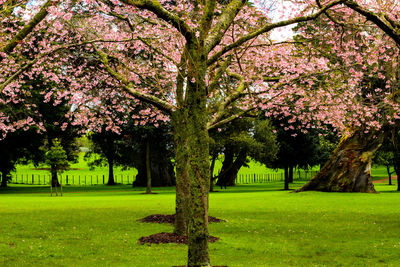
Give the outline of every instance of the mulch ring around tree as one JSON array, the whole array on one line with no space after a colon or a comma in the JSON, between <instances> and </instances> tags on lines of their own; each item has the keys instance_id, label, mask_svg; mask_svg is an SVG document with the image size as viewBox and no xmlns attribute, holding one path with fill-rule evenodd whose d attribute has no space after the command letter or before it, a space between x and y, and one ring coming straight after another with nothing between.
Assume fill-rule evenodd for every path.
<instances>
[{"instance_id":1,"label":"mulch ring around tree","mask_svg":"<svg viewBox=\"0 0 400 267\"><path fill-rule=\"evenodd\" d=\"M161 232L163 233L154 234L149 236L141 237L138 241L139 244L161 244L172 243L183 244L187 244L187 236L178 235L174 233L169 233ZM219 240L219 238L210 235L208 241L211 243L215 242Z\"/></svg>"},{"instance_id":2,"label":"mulch ring around tree","mask_svg":"<svg viewBox=\"0 0 400 267\"><path fill-rule=\"evenodd\" d=\"M142 222L153 223L166 223L173 224L175 221L175 214L171 215L155 214L154 214L138 220ZM220 222L224 222L224 220L216 218L216 217L209 216L208 218L208 222L216 223Z\"/></svg>"}]
</instances>

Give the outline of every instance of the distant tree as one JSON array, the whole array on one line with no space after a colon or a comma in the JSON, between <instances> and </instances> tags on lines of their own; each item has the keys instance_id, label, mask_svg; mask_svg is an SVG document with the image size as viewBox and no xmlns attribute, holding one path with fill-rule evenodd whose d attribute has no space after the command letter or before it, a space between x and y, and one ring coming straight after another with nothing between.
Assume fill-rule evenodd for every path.
<instances>
[{"instance_id":1,"label":"distant tree","mask_svg":"<svg viewBox=\"0 0 400 267\"><path fill-rule=\"evenodd\" d=\"M210 146L211 159L211 175L213 172L213 165L215 164L216 156L219 154L223 154L224 158L221 169L217 177L211 178L213 179L218 178L217 185L221 186L234 185L239 171L242 166L246 166L248 162L248 157L251 157L261 162L261 161L272 160L276 155L278 148L275 135L269 122L256 120L255 118L241 118L226 125L218 131L219 130L213 131L210 135L213 139L213 140Z\"/></svg>"},{"instance_id":2,"label":"distant tree","mask_svg":"<svg viewBox=\"0 0 400 267\"><path fill-rule=\"evenodd\" d=\"M175 175L173 162L174 156L174 146L171 131L171 125L163 123L157 127L151 125L141 126L135 126L130 129L130 134L132 145L134 150L132 164L137 168L138 172L133 186L146 186L146 192L151 194L151 186L170 186L175 185Z\"/></svg>"},{"instance_id":3,"label":"distant tree","mask_svg":"<svg viewBox=\"0 0 400 267\"><path fill-rule=\"evenodd\" d=\"M11 178L10 173L15 170L15 164L22 160L26 161L29 159L36 161L37 152L42 145L41 135L37 132L35 128L32 128L28 130L23 130L21 129L14 132L8 134L5 138L0 141L0 161L1 183L0 187L6 187L8 182Z\"/></svg>"},{"instance_id":4,"label":"distant tree","mask_svg":"<svg viewBox=\"0 0 400 267\"><path fill-rule=\"evenodd\" d=\"M277 132L277 141L279 144L279 151L275 160L266 162L267 166L274 168L279 168L284 169L284 189L289 191L289 183L293 182L293 172L295 167L302 168L307 168L319 165L321 160L320 155L320 142L317 131L310 130L307 134L301 131L302 130L296 129L296 123L288 123L288 119L287 119L274 120L273 123Z\"/></svg>"},{"instance_id":5,"label":"distant tree","mask_svg":"<svg viewBox=\"0 0 400 267\"><path fill-rule=\"evenodd\" d=\"M123 134L119 134L111 131L107 131L104 129L98 132L88 134L88 138L91 142L88 153L87 151L84 157L90 167L93 168L96 166L108 166L108 180L107 185L115 185L114 172L114 166L119 165L123 165L126 161L123 157L129 157L129 155L123 153L123 151L127 151L126 146L129 145L125 142Z\"/></svg>"},{"instance_id":6,"label":"distant tree","mask_svg":"<svg viewBox=\"0 0 400 267\"><path fill-rule=\"evenodd\" d=\"M67 154L63 147L62 147L61 143L58 139L54 139L53 141L52 139L52 145L49 150L45 153L45 163L50 166L50 170L52 178L51 181L52 186L57 186L59 185L58 181L57 174L60 174L70 167L68 160Z\"/></svg>"},{"instance_id":7,"label":"distant tree","mask_svg":"<svg viewBox=\"0 0 400 267\"><path fill-rule=\"evenodd\" d=\"M386 138L383 143L381 147L379 149L374 155L373 162L373 164L383 166L385 166L387 172L389 185L392 185L392 174L396 172L391 170L391 169L394 165L394 149L393 145L388 138Z\"/></svg>"}]
</instances>

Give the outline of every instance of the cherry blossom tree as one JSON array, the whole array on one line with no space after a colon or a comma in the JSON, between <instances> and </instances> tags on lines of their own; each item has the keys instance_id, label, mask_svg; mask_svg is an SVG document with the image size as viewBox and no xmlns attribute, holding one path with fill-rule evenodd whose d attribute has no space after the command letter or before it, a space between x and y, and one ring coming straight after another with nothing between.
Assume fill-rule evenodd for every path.
<instances>
[{"instance_id":1,"label":"cherry blossom tree","mask_svg":"<svg viewBox=\"0 0 400 267\"><path fill-rule=\"evenodd\" d=\"M311 5L305 1L296 1L298 11L284 21L272 22L268 19L268 8L261 11L245 1L234 0L226 2L212 1L180 1L176 2L141 0L96 0L66 1L46 9L50 16L36 24L35 28L44 30L37 35L31 34L28 42L17 42L16 48L27 53L28 60L15 60L3 51L2 72L2 91L16 92L20 87L20 77L22 73L34 77L39 73L51 81L62 84L68 84L68 91L61 88L48 93L66 99L79 108L68 116L78 123L89 125L102 124L95 119L90 108L101 103L100 98L104 96L118 99L113 105L119 109L132 109L135 101L151 104L155 108L143 111L141 115L160 120L171 120L175 140L177 184L175 233L188 234L189 241L188 266L210 266L207 240L208 236L209 142L208 131L247 114L258 108L269 109L276 107L283 107L279 112L295 113L306 121L311 121L302 111L309 101L309 109L318 111L319 119L339 124L345 114L337 107L335 116L329 117L323 107L336 104L339 99L325 99L321 97L314 103L307 98L298 97L313 91L312 83L317 72L332 72L326 58L311 53L311 60L304 60L305 56L297 54L292 44L273 44L267 34L274 29L300 22L313 20L344 1L339 0L317 5ZM345 76L331 78L324 88L341 82ZM29 48L30 43L37 41L33 52ZM118 101L122 98L133 99L131 103ZM352 95L350 89L345 95L347 101ZM118 126L111 122L109 126L117 131ZM315 107L319 102L325 104L320 108ZM168 117L163 116L157 110L163 111ZM230 108L235 104L240 110Z\"/></svg>"}]
</instances>

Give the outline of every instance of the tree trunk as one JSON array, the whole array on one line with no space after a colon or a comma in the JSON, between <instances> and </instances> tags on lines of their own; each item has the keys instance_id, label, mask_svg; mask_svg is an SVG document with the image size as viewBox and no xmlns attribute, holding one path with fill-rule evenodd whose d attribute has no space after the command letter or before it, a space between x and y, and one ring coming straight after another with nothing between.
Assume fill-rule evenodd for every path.
<instances>
[{"instance_id":1,"label":"tree trunk","mask_svg":"<svg viewBox=\"0 0 400 267\"><path fill-rule=\"evenodd\" d=\"M188 200L187 200L189 193L189 183L188 160L189 152L187 148L188 139L186 125L187 118L187 114L183 112L176 111L172 117L172 121L174 134L174 138L176 159L176 209L174 229L174 233L181 235L187 235L187 221L186 219L188 215Z\"/></svg>"},{"instance_id":2,"label":"tree trunk","mask_svg":"<svg viewBox=\"0 0 400 267\"><path fill-rule=\"evenodd\" d=\"M399 131L398 127L394 127L392 130L391 135L391 141L393 145L393 162L394 170L397 176L397 191L400 191L400 138Z\"/></svg>"},{"instance_id":3,"label":"tree trunk","mask_svg":"<svg viewBox=\"0 0 400 267\"><path fill-rule=\"evenodd\" d=\"M214 173L215 163L218 156L217 152L216 154L215 152L212 156L212 158L210 168L210 187L209 191L211 192L215 191L213 190L214 186Z\"/></svg>"},{"instance_id":4,"label":"tree trunk","mask_svg":"<svg viewBox=\"0 0 400 267\"><path fill-rule=\"evenodd\" d=\"M389 185L392 185L392 179L391 178L392 174L390 170L390 166L386 166L387 170L388 176Z\"/></svg>"},{"instance_id":5,"label":"tree trunk","mask_svg":"<svg viewBox=\"0 0 400 267\"><path fill-rule=\"evenodd\" d=\"M147 139L146 144L146 172L147 180L146 193L149 194L151 193L151 175L150 158L150 143L149 139Z\"/></svg>"},{"instance_id":6,"label":"tree trunk","mask_svg":"<svg viewBox=\"0 0 400 267\"><path fill-rule=\"evenodd\" d=\"M52 187L57 187L55 186L59 187L60 186L57 175L57 171L52 167L51 168L51 181Z\"/></svg>"},{"instance_id":7,"label":"tree trunk","mask_svg":"<svg viewBox=\"0 0 400 267\"><path fill-rule=\"evenodd\" d=\"M109 170L108 181L107 185L115 185L114 175L113 168L114 161L113 157L108 156L107 158Z\"/></svg>"},{"instance_id":8,"label":"tree trunk","mask_svg":"<svg viewBox=\"0 0 400 267\"><path fill-rule=\"evenodd\" d=\"M227 163L221 168L221 172L218 176L218 180L217 185L221 186L233 186L235 185L235 181L237 177L238 172L245 162L247 157L247 152L244 150L240 150L242 151L239 151L238 155L234 161L233 158L233 153L228 153L228 156L224 159L224 164L227 159Z\"/></svg>"},{"instance_id":9,"label":"tree trunk","mask_svg":"<svg viewBox=\"0 0 400 267\"><path fill-rule=\"evenodd\" d=\"M8 177L8 175L4 172L2 172L1 175L1 183L0 187L4 188L7 187Z\"/></svg>"},{"instance_id":10,"label":"tree trunk","mask_svg":"<svg viewBox=\"0 0 400 267\"><path fill-rule=\"evenodd\" d=\"M284 168L284 190L289 190L289 168L290 167L286 166Z\"/></svg>"},{"instance_id":11,"label":"tree trunk","mask_svg":"<svg viewBox=\"0 0 400 267\"><path fill-rule=\"evenodd\" d=\"M293 183L293 171L294 167L293 166L289 166L289 175L288 180L289 178L289 183Z\"/></svg>"},{"instance_id":12,"label":"tree trunk","mask_svg":"<svg viewBox=\"0 0 400 267\"><path fill-rule=\"evenodd\" d=\"M189 189L188 208L189 212L188 221L188 266L210 266L208 246L208 210L209 176L210 178L209 169L210 165L209 160L209 139L207 127L207 116L205 100L193 98L189 111L188 122L188 128L189 136L188 140L189 160L188 164L189 178Z\"/></svg>"},{"instance_id":13,"label":"tree trunk","mask_svg":"<svg viewBox=\"0 0 400 267\"><path fill-rule=\"evenodd\" d=\"M376 192L373 185L371 175L371 163L373 155L382 144L384 137L384 131L368 133L364 133L363 130L358 130L348 136L344 136L336 149L334 150L329 159L322 168L319 173L301 188L297 192L310 190L334 192Z\"/></svg>"}]
</instances>

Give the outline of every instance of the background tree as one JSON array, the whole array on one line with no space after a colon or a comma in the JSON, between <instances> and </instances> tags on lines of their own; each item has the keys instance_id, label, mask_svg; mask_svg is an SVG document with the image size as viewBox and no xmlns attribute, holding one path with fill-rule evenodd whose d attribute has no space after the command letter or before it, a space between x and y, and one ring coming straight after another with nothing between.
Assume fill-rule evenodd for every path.
<instances>
[{"instance_id":1,"label":"background tree","mask_svg":"<svg viewBox=\"0 0 400 267\"><path fill-rule=\"evenodd\" d=\"M50 148L45 154L45 163L49 165L52 178L51 183L53 187L55 187L59 185L58 181L57 174L60 174L70 167L66 151L63 148L60 141L58 139L54 139L52 142L52 146Z\"/></svg>"},{"instance_id":2,"label":"background tree","mask_svg":"<svg viewBox=\"0 0 400 267\"><path fill-rule=\"evenodd\" d=\"M14 132L8 134L4 139L0 140L0 161L1 183L0 187L6 187L9 180L11 180L11 172L15 170L15 165L19 162L23 161L32 160L37 163L38 159L34 157L37 156L37 152L43 144L42 139L39 133L37 133L37 129L31 128L33 129L25 130L20 129Z\"/></svg>"},{"instance_id":3,"label":"background tree","mask_svg":"<svg viewBox=\"0 0 400 267\"><path fill-rule=\"evenodd\" d=\"M268 167L284 169L284 189L289 191L289 183L293 183L293 172L296 167L306 169L318 165L320 162L321 150L317 131L310 131L306 133L302 132L299 128L300 124L293 122L289 124L287 119L275 119L273 122L275 128L277 132L277 141L279 144L279 150L275 159L264 161L264 162Z\"/></svg>"},{"instance_id":4,"label":"background tree","mask_svg":"<svg viewBox=\"0 0 400 267\"><path fill-rule=\"evenodd\" d=\"M137 126L130 129L130 136L134 151L133 156L133 165L137 168L138 172L133 186L146 186L146 192L151 193L151 186L170 186L175 185L175 175L173 162L174 156L174 146L171 131L171 126L167 124L162 124L157 127L149 125L141 126Z\"/></svg>"},{"instance_id":5,"label":"background tree","mask_svg":"<svg viewBox=\"0 0 400 267\"><path fill-rule=\"evenodd\" d=\"M383 143L383 144L380 148L375 154L373 159L373 163L377 165L383 166L387 169L386 170L388 177L388 181L389 185L392 185L392 174L395 172L390 169L394 167L394 151L393 153L394 148L392 143L390 142L389 138L386 138Z\"/></svg>"}]
</instances>

